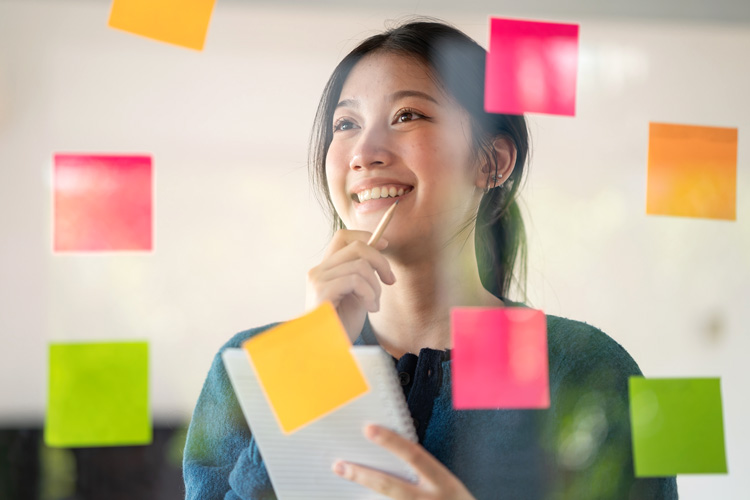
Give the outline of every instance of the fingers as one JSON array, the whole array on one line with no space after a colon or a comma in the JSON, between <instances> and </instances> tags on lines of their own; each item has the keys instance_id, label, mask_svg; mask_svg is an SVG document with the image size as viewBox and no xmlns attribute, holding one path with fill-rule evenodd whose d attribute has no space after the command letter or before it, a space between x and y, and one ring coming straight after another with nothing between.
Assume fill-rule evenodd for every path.
<instances>
[{"instance_id":1,"label":"fingers","mask_svg":"<svg viewBox=\"0 0 750 500\"><path fill-rule=\"evenodd\" d=\"M370 424L365 427L365 436L370 440L388 450L412 466L421 479L436 485L444 483L447 478L453 477L448 469L421 446L386 428Z\"/></svg>"},{"instance_id":2,"label":"fingers","mask_svg":"<svg viewBox=\"0 0 750 500\"><path fill-rule=\"evenodd\" d=\"M336 306L348 295L352 295L357 298L362 305L370 312L377 312L379 309L379 290L376 292L372 287L368 280L358 275L352 275L350 274L325 282L319 292L320 297L330 301Z\"/></svg>"},{"instance_id":3,"label":"fingers","mask_svg":"<svg viewBox=\"0 0 750 500\"><path fill-rule=\"evenodd\" d=\"M387 246L387 241L381 239L375 247L365 244L371 233L364 231L339 230L326 251L326 256L320 264L309 271L307 276L308 290L306 303L309 310L325 301L331 301L342 319L358 310L366 309L371 312L378 312L381 292L381 282L391 285L395 283L396 279L386 258L378 250ZM344 300L350 295L352 300Z\"/></svg>"},{"instance_id":4,"label":"fingers","mask_svg":"<svg viewBox=\"0 0 750 500\"><path fill-rule=\"evenodd\" d=\"M370 268L366 271L372 275L372 269L376 271L384 283L389 284L395 283L395 276L392 271L388 260L375 248L369 246L363 242L358 240L349 244L322 262L320 266L320 270L322 275L333 268L354 260L361 260L369 264Z\"/></svg>"},{"instance_id":5,"label":"fingers","mask_svg":"<svg viewBox=\"0 0 750 500\"><path fill-rule=\"evenodd\" d=\"M374 491L393 499L402 500L412 500L419 497L419 492L416 486L406 481L391 475L366 467L342 461L338 461L333 464L333 472L343 478L358 483Z\"/></svg>"},{"instance_id":6,"label":"fingers","mask_svg":"<svg viewBox=\"0 0 750 500\"><path fill-rule=\"evenodd\" d=\"M374 469L342 461L338 461L333 464L333 471L341 477L355 482L391 498L397 499L476 500L455 475L421 446L386 428L370 424L364 429L367 438L389 451L410 465L418 475L418 481L414 484Z\"/></svg>"},{"instance_id":7,"label":"fingers","mask_svg":"<svg viewBox=\"0 0 750 500\"><path fill-rule=\"evenodd\" d=\"M369 239L372 235L372 233L367 231L353 230L338 230L334 235L324 254L324 259L334 254L343 248L356 241L360 241L366 244ZM381 237L380 240L372 247L378 250L384 250L387 246L388 243L386 239Z\"/></svg>"}]
</instances>

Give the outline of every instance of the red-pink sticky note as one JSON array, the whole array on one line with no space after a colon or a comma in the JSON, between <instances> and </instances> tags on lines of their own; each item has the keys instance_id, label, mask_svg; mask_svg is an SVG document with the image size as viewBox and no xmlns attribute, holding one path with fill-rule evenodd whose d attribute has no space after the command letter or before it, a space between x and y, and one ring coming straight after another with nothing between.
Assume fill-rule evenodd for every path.
<instances>
[{"instance_id":1,"label":"red-pink sticky note","mask_svg":"<svg viewBox=\"0 0 750 500\"><path fill-rule=\"evenodd\" d=\"M451 326L453 345L451 353L452 365L452 390L454 409L533 409L548 408L550 404L546 316L542 311L526 308L495 308L461 307L451 309Z\"/></svg>"},{"instance_id":2,"label":"red-pink sticky note","mask_svg":"<svg viewBox=\"0 0 750 500\"><path fill-rule=\"evenodd\" d=\"M486 60L485 89L485 110L492 113L519 114L531 112L570 116L575 116L579 36L579 25L533 21L491 18L489 51Z\"/></svg>"},{"instance_id":3,"label":"red-pink sticky note","mask_svg":"<svg viewBox=\"0 0 750 500\"><path fill-rule=\"evenodd\" d=\"M152 251L152 160L150 156L137 155L129 156L106 155L55 154L53 183L54 197L54 250L58 252L97 251Z\"/></svg>"}]
</instances>

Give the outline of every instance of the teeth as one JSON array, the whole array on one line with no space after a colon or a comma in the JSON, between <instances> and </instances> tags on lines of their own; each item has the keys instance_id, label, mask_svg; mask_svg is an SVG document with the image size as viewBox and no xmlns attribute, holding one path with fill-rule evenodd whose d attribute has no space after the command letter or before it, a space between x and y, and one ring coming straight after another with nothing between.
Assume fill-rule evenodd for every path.
<instances>
[{"instance_id":1,"label":"teeth","mask_svg":"<svg viewBox=\"0 0 750 500\"><path fill-rule=\"evenodd\" d=\"M381 187L375 187L369 190L365 190L356 194L357 197L360 203L369 200L373 200L381 198L396 197L401 196L410 191L409 187L406 189L402 187L388 186L383 186Z\"/></svg>"}]
</instances>

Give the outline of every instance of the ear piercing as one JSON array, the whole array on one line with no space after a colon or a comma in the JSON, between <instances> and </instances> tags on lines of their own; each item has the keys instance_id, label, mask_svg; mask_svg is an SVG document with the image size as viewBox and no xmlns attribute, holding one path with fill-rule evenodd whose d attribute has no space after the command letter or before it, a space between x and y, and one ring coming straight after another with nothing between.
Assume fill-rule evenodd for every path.
<instances>
[{"instance_id":1,"label":"ear piercing","mask_svg":"<svg viewBox=\"0 0 750 500\"><path fill-rule=\"evenodd\" d=\"M498 187L503 187L504 184L501 183L500 186L497 185L498 180L501 180L503 175L502 173L498 173L496 174L492 174L491 173L490 178L492 182L492 188ZM485 193L489 192L490 188L490 186L489 186L484 189L484 193Z\"/></svg>"}]
</instances>

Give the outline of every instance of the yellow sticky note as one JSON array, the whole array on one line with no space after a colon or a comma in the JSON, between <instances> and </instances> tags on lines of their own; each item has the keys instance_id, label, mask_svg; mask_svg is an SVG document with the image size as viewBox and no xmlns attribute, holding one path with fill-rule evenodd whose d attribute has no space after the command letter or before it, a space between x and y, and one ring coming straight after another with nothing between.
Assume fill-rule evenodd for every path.
<instances>
[{"instance_id":1,"label":"yellow sticky note","mask_svg":"<svg viewBox=\"0 0 750 500\"><path fill-rule=\"evenodd\" d=\"M737 150L738 134L737 128L730 128L650 123L649 134L647 203L646 214L680 216L732 220L736 219Z\"/></svg>"},{"instance_id":2,"label":"yellow sticky note","mask_svg":"<svg viewBox=\"0 0 750 500\"><path fill-rule=\"evenodd\" d=\"M248 354L261 386L283 432L291 433L333 411L370 390L366 380L350 349L351 344L332 304L327 301L312 312L260 334L246 341L243 345Z\"/></svg>"},{"instance_id":3,"label":"yellow sticky note","mask_svg":"<svg viewBox=\"0 0 750 500\"><path fill-rule=\"evenodd\" d=\"M201 51L203 48L215 0L113 0L108 26L135 34Z\"/></svg>"}]
</instances>

